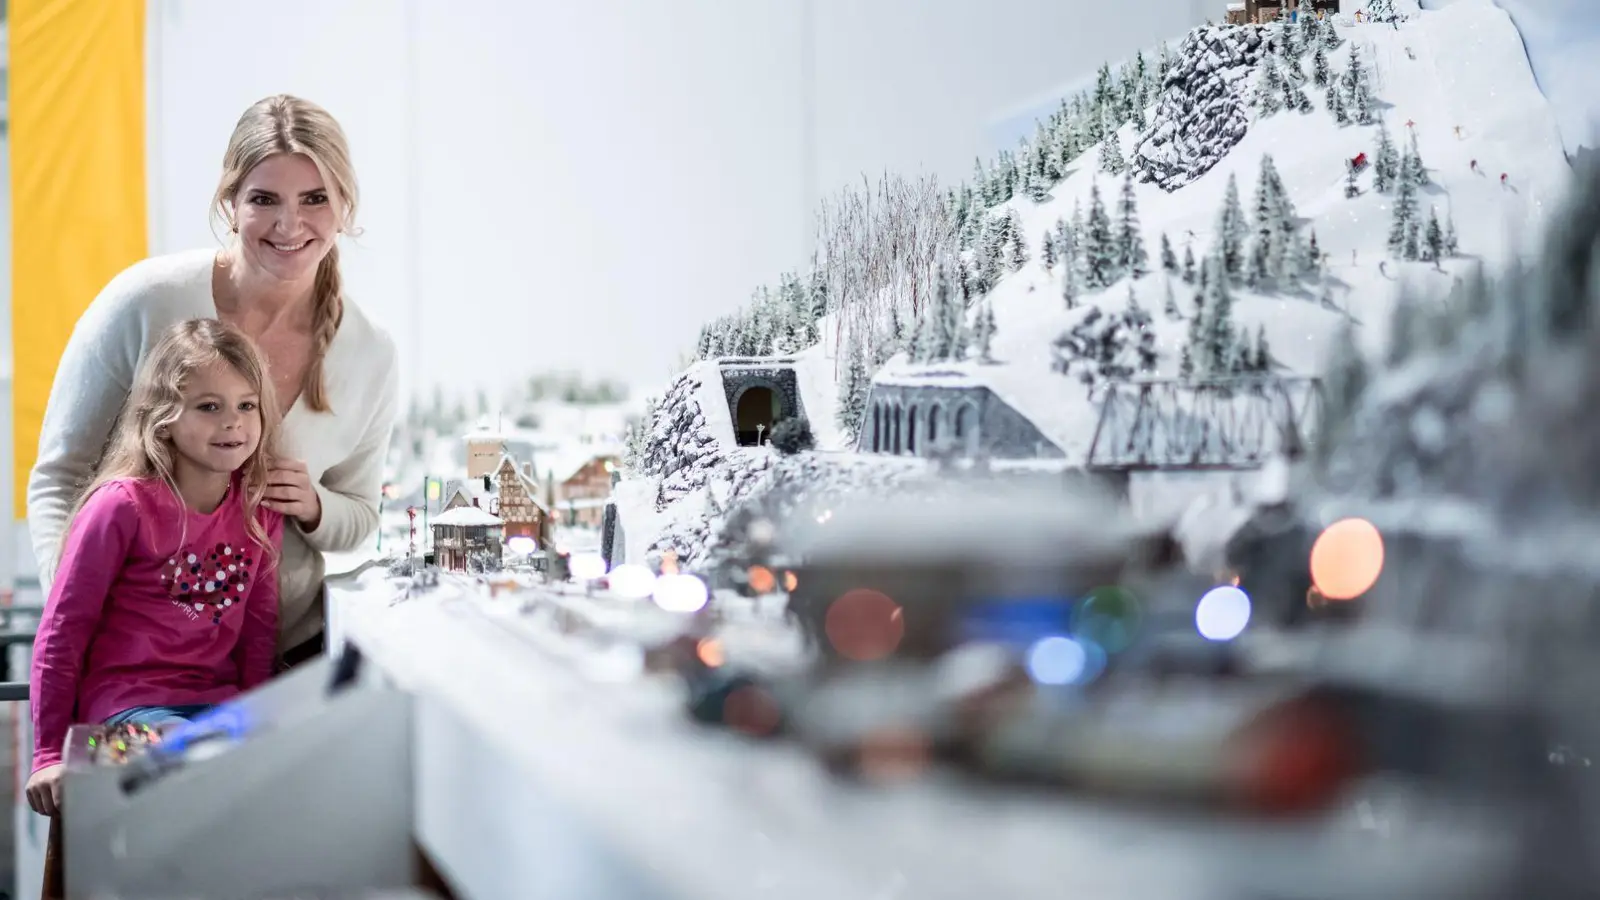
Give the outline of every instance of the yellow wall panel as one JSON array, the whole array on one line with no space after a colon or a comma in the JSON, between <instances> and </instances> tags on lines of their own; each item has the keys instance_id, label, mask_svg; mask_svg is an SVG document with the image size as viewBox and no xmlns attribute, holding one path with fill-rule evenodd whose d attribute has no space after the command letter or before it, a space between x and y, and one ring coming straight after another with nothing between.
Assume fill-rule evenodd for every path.
<instances>
[{"instance_id":1,"label":"yellow wall panel","mask_svg":"<svg viewBox=\"0 0 1600 900\"><path fill-rule=\"evenodd\" d=\"M9 0L10 129L13 218L12 262L13 398L15 517L24 518L27 477L35 459L41 422L59 357L80 314L114 274L147 255L145 50L146 8L144 0Z\"/></svg>"}]
</instances>

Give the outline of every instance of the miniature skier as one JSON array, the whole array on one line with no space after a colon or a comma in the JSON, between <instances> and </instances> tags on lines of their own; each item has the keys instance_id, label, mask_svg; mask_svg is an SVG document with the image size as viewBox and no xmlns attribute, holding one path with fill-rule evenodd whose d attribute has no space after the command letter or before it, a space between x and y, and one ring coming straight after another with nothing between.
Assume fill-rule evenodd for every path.
<instances>
[{"instance_id":1,"label":"miniature skier","mask_svg":"<svg viewBox=\"0 0 1600 900\"><path fill-rule=\"evenodd\" d=\"M1386 265L1387 261L1385 260L1380 260L1379 266L1380 274L1384 276L1384 277L1388 277Z\"/></svg>"},{"instance_id":2,"label":"miniature skier","mask_svg":"<svg viewBox=\"0 0 1600 900\"><path fill-rule=\"evenodd\" d=\"M1503 187L1507 186L1507 173L1503 172L1500 177L1500 181Z\"/></svg>"},{"instance_id":3,"label":"miniature skier","mask_svg":"<svg viewBox=\"0 0 1600 900\"><path fill-rule=\"evenodd\" d=\"M1355 267L1357 264L1357 250L1352 248L1352 267Z\"/></svg>"},{"instance_id":4,"label":"miniature skier","mask_svg":"<svg viewBox=\"0 0 1600 900\"><path fill-rule=\"evenodd\" d=\"M1458 125L1454 127L1454 131L1455 137L1459 140L1463 139L1462 126Z\"/></svg>"},{"instance_id":5,"label":"miniature skier","mask_svg":"<svg viewBox=\"0 0 1600 900\"><path fill-rule=\"evenodd\" d=\"M1471 171L1481 174L1478 164L1477 159L1472 159L1470 163L1470 167Z\"/></svg>"}]
</instances>

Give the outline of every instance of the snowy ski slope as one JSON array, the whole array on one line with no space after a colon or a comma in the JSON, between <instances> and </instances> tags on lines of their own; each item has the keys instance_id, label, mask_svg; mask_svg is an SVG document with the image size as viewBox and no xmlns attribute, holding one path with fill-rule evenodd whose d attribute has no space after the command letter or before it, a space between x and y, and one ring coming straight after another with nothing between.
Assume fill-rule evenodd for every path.
<instances>
[{"instance_id":1,"label":"snowy ski slope","mask_svg":"<svg viewBox=\"0 0 1600 900\"><path fill-rule=\"evenodd\" d=\"M1371 171L1362 176L1360 198L1344 197L1345 160L1375 148L1377 126L1339 126L1325 109L1321 90L1307 86L1316 111L1305 115L1289 112L1253 122L1247 135L1218 166L1197 181L1168 195L1153 185L1135 184L1146 247L1157 270L1161 235L1166 232L1181 258L1186 243L1202 259L1212 244L1215 219L1230 175L1236 176L1245 206L1249 210L1262 155L1270 154L1298 212L1329 256L1328 282L1334 302L1363 324L1367 341L1381 339L1396 289L1403 279L1442 291L1479 259L1497 266L1512 249L1524 249L1570 174L1553 110L1536 86L1517 32L1507 14L1489 0L1460 0L1439 11L1419 11L1397 27L1341 21L1340 36L1356 44L1373 80L1381 117L1402 149L1412 123L1432 184L1418 197L1424 217L1430 205L1454 218L1463 255L1436 272L1431 264L1389 260L1390 196L1371 192ZM939 372L961 371L1030 416L1073 460L1086 453L1096 414L1082 385L1050 372L1051 341L1095 304L1115 313L1127 303L1128 281L1081 299L1080 308L1067 312L1060 298L1061 274L1048 275L1039 262L1043 234L1060 218L1070 219L1075 201L1087 206L1092 184L1111 206L1122 180L1099 172L1091 149L1042 204L1020 196L1004 205L1017 208L1032 245L1033 263L1002 280L991 294L998 326L993 352L1000 364L939 363ZM1233 315L1243 331L1263 327L1277 361L1294 373L1320 372L1326 343L1344 316L1320 307L1316 295L1263 295L1236 290ZM1168 278L1158 271L1133 283L1134 294L1155 320L1163 375L1175 374L1187 324L1161 315ZM1174 278L1170 284L1186 317L1193 310L1193 288ZM1347 45L1329 54L1335 78L1345 69ZM882 381L911 380L914 370L904 367L880 373ZM1125 154L1135 143L1130 125L1121 132Z\"/></svg>"}]
</instances>

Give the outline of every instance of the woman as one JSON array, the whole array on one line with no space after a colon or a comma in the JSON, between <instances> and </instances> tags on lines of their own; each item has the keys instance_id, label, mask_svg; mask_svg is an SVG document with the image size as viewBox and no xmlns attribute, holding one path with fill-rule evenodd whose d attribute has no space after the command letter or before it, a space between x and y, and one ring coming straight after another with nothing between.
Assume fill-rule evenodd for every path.
<instances>
[{"instance_id":1,"label":"woman","mask_svg":"<svg viewBox=\"0 0 1600 900\"><path fill-rule=\"evenodd\" d=\"M384 461L397 408L397 358L392 339L342 296L337 235L353 232L358 193L346 139L339 125L324 109L302 99L280 94L252 105L238 121L227 148L213 211L231 231L226 248L182 252L137 263L111 280L80 318L60 360L41 430L38 458L28 482L27 520L46 594L59 557L64 528L80 490L89 483L141 359L170 324L194 317L217 317L253 337L266 359L284 417L281 432L284 457L272 462L265 504L285 517L281 563L278 647L281 666L294 666L320 654L324 640L321 589L325 552L347 552L361 546L377 529Z\"/></svg>"}]
</instances>

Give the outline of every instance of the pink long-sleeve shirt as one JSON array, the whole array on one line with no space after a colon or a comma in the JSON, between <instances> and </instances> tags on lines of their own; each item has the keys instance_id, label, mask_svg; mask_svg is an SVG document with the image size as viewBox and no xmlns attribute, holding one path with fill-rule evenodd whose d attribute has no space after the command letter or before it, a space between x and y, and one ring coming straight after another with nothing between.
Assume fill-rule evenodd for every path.
<instances>
[{"instance_id":1,"label":"pink long-sleeve shirt","mask_svg":"<svg viewBox=\"0 0 1600 900\"><path fill-rule=\"evenodd\" d=\"M33 771L60 762L67 729L76 722L97 722L135 706L219 703L270 678L277 642L278 588L275 559L282 535L282 516L262 507L257 512L275 551L268 555L248 537L242 491L237 481L216 510L206 515L188 508L159 480L126 479L109 482L88 498L70 530L34 643L30 685L34 735Z\"/></svg>"}]
</instances>

